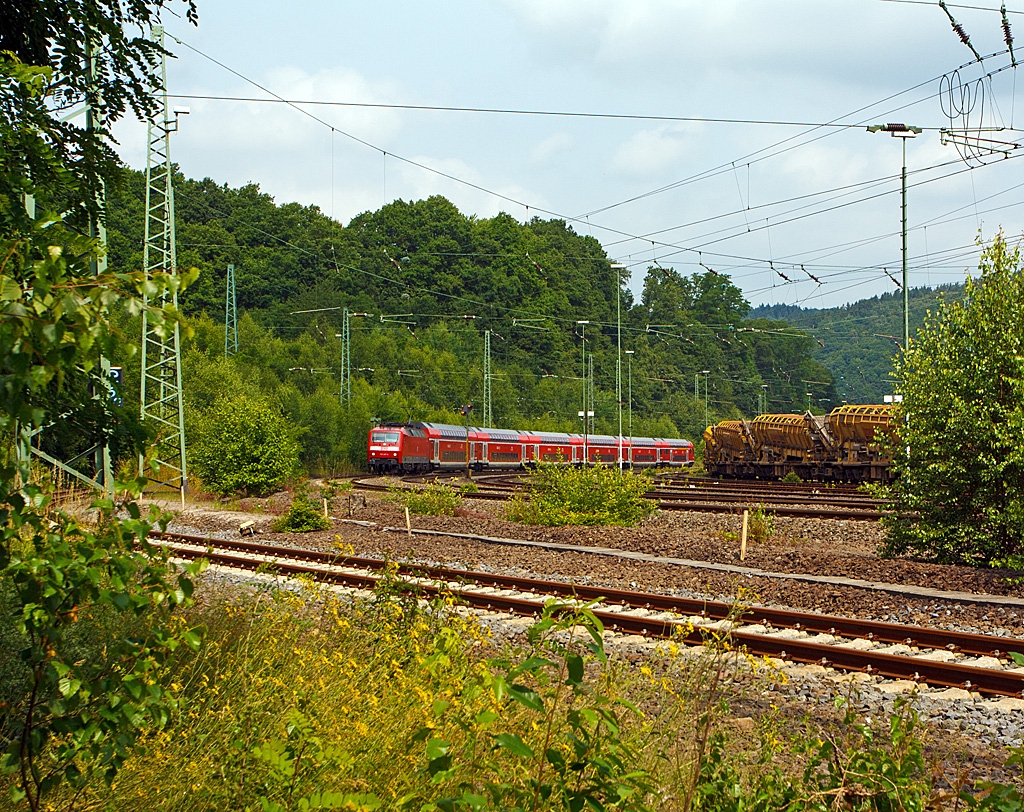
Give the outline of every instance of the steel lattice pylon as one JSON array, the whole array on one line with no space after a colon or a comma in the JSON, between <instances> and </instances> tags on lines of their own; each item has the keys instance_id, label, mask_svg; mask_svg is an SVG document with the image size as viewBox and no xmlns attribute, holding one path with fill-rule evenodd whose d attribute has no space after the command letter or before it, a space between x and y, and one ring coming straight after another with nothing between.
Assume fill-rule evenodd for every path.
<instances>
[{"instance_id":1,"label":"steel lattice pylon","mask_svg":"<svg viewBox=\"0 0 1024 812\"><path fill-rule=\"evenodd\" d=\"M351 314L348 308L344 306L343 313L342 333L340 335L342 342L341 377L340 388L340 399L342 404L347 405L351 400L351 326L350 322Z\"/></svg>"},{"instance_id":2,"label":"steel lattice pylon","mask_svg":"<svg viewBox=\"0 0 1024 812\"><path fill-rule=\"evenodd\" d=\"M170 332L150 323L148 312L151 302L144 296L141 391L141 418L155 428L158 436L153 449L156 473L146 472L155 483L176 489L183 494L187 488L186 451L183 412L179 328L176 322ZM172 173L169 145L170 133L177 130L177 117L170 114L167 97L166 58L161 59L161 109L158 120L150 123L148 129L148 145L144 267L147 279L158 273L177 274ZM177 291L164 292L154 304L160 308L170 303L177 311ZM153 26L153 37L163 46L163 27Z\"/></svg>"},{"instance_id":3,"label":"steel lattice pylon","mask_svg":"<svg viewBox=\"0 0 1024 812\"><path fill-rule=\"evenodd\" d=\"M486 329L485 334L484 361L484 378L483 401L483 428L493 428L492 399L492 381L491 358L491 331Z\"/></svg>"},{"instance_id":4,"label":"steel lattice pylon","mask_svg":"<svg viewBox=\"0 0 1024 812\"><path fill-rule=\"evenodd\" d=\"M227 265L225 312L225 357L237 354L238 350L238 338L235 269L233 264Z\"/></svg>"}]
</instances>

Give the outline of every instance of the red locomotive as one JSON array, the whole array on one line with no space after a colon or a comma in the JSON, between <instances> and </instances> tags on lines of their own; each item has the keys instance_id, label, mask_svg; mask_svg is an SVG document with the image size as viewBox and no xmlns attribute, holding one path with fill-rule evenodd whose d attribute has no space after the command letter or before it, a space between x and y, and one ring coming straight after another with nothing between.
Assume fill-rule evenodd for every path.
<instances>
[{"instance_id":1,"label":"red locomotive","mask_svg":"<svg viewBox=\"0 0 1024 812\"><path fill-rule=\"evenodd\" d=\"M623 464L635 467L671 466L693 466L694 448L690 440L607 436L476 428L462 426L420 422L405 423L388 423L372 428L368 438L368 467L374 473L417 473L438 470L465 470L469 454L469 465L475 470L519 469L535 465L538 461L582 464L585 458L592 464L619 465L620 448Z\"/></svg>"}]
</instances>

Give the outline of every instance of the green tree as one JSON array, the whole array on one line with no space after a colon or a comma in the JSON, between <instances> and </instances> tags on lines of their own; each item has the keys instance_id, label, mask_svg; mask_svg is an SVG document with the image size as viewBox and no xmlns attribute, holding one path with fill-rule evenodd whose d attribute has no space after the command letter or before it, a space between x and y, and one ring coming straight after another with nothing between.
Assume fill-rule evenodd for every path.
<instances>
[{"instance_id":1,"label":"green tree","mask_svg":"<svg viewBox=\"0 0 1024 812\"><path fill-rule=\"evenodd\" d=\"M5 130L5 141L12 148L4 150L0 189L0 224L27 223L25 208L16 204L24 193L31 191L47 209L62 211L82 228L101 214L104 185L118 182L120 161L112 148L112 125L130 109L140 118L150 118L158 108L159 75L154 71L164 51L149 38L148 26L158 22L165 0L82 0L70 4L54 0L25 0L0 6L0 56L8 65L17 62L40 69L36 76L42 83L6 82L0 96L1 116L19 125ZM88 102L91 113L83 120L66 113ZM185 0L186 16L194 23L197 18L194 0Z\"/></svg>"},{"instance_id":2,"label":"green tree","mask_svg":"<svg viewBox=\"0 0 1024 812\"><path fill-rule=\"evenodd\" d=\"M206 487L216 493L264 494L276 487L295 472L298 464L299 446L285 420L264 401L252 396L242 394L223 397L208 411L195 421L189 448L191 465Z\"/></svg>"},{"instance_id":3,"label":"green tree","mask_svg":"<svg viewBox=\"0 0 1024 812\"><path fill-rule=\"evenodd\" d=\"M47 794L63 782L79 788L97 773L111 781L143 732L166 723L176 702L157 680L162 662L181 644L198 645L199 637L169 616L170 610L188 601L196 566L180 573L148 539L150 530L168 519L154 512L145 520L134 500L144 480L114 484L120 499L97 499L88 525L51 503L50 483L33 481L27 442L32 432L88 407L88 388L80 383L94 373L100 352L109 357L124 350L111 322L119 309L138 314L143 289L152 297L189 281L190 273L178 278L95 272L103 247L81 232L99 216L98 190L115 172L116 160L101 138L126 105L147 112L145 88L135 82L152 62L151 47L125 37L123 26L150 22L160 1L123 5L118 2L4 4L0 48L0 592L4 601L3 698L0 708L1 769L11 775L10 796L36 810L43 808ZM79 129L59 120L85 94L93 101L92 128ZM151 310L151 324L166 332L177 318L172 311ZM97 432L111 421L106 411L91 409Z\"/></svg>"},{"instance_id":4,"label":"green tree","mask_svg":"<svg viewBox=\"0 0 1024 812\"><path fill-rule=\"evenodd\" d=\"M963 300L940 304L938 312L929 315L909 351L895 363L895 377L902 380L903 401L897 413L898 438L891 448L897 480L891 491L891 515L885 519L888 535L885 550L889 555L907 553L932 556L943 562L990 563L1009 560L1019 564L1024 540L1024 370L1024 285L1019 248L1010 249L1001 233L982 253L978 279L967 279Z\"/></svg>"}]
</instances>

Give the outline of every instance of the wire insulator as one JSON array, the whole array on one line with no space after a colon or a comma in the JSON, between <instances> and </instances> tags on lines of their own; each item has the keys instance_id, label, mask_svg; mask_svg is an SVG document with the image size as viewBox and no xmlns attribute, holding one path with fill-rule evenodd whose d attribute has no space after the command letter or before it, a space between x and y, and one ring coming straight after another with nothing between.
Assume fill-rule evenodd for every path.
<instances>
[{"instance_id":1,"label":"wire insulator","mask_svg":"<svg viewBox=\"0 0 1024 812\"><path fill-rule=\"evenodd\" d=\"M1013 49L1013 39L1009 20L1006 11L1005 3L1001 6L1002 26L1004 34L1004 40L1006 43L1010 54L1013 67L1016 67L1016 61Z\"/></svg>"}]
</instances>

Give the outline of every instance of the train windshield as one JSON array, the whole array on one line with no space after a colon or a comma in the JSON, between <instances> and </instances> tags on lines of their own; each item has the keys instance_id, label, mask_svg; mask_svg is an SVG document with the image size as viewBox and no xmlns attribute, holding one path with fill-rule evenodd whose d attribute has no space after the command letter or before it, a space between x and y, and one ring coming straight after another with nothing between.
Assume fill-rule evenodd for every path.
<instances>
[{"instance_id":1,"label":"train windshield","mask_svg":"<svg viewBox=\"0 0 1024 812\"><path fill-rule=\"evenodd\" d=\"M372 435L372 442L375 444L397 444L399 441L399 432L374 432Z\"/></svg>"}]
</instances>

